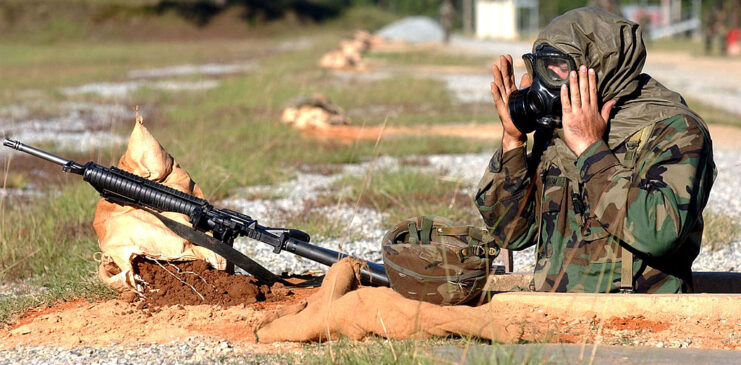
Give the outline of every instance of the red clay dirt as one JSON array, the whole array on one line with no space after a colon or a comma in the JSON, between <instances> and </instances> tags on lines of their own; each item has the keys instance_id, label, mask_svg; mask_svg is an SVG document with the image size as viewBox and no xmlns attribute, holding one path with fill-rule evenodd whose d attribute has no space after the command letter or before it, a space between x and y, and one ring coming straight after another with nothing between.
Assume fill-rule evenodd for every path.
<instances>
[{"instance_id":1,"label":"red clay dirt","mask_svg":"<svg viewBox=\"0 0 741 365\"><path fill-rule=\"evenodd\" d=\"M253 328L266 314L304 301L318 289L312 288L289 288L293 295L287 295L280 300L228 306L216 305L165 305L143 310L135 303L130 303L119 299L93 303L77 300L30 311L14 324L0 331L0 350L20 345L50 345L67 347L90 346L102 347L117 343L163 343L186 340L194 336L204 336L216 340L227 340L238 346L249 346L251 352L273 352L277 348L270 344L255 344ZM612 344L616 345L680 347L741 350L739 323L736 319L662 315L649 312L635 316L602 318L595 314L571 313L567 310L552 312L528 305L510 307L502 315L514 325L522 325L537 330L539 339L544 342Z\"/></svg>"},{"instance_id":2,"label":"red clay dirt","mask_svg":"<svg viewBox=\"0 0 741 365\"><path fill-rule=\"evenodd\" d=\"M120 295L118 299L92 303L81 300L75 300L48 307L37 308L26 313L14 324L0 330L0 350L20 345L50 345L67 347L90 346L108 346L114 343L163 343L186 340L195 336L203 336L216 340L227 340L238 346L248 346L253 353L274 351L275 347L268 344L255 344L254 330L261 321L275 312L306 305L308 299L318 288L285 287L279 284L270 287L257 283L253 278L214 270L204 262L191 262L135 261L135 267L142 280L151 284L145 286L141 296L129 293ZM624 316L602 316L593 312L576 311L565 308L556 309L523 303L509 306L498 314L507 325L521 328L537 341L569 343L597 343L601 344L722 349L741 349L741 319L692 314L672 315L649 311L639 314Z\"/></svg>"},{"instance_id":3,"label":"red clay dirt","mask_svg":"<svg viewBox=\"0 0 741 365\"><path fill-rule=\"evenodd\" d=\"M134 271L141 278L143 291L142 301L137 305L141 308L147 308L177 305L218 305L224 307L245 304L252 304L264 301L284 301L287 296L293 295L291 290L284 288L282 284L276 284L272 289L268 285L260 284L254 277L241 275L231 275L223 271L212 269L206 261L171 262L156 260L136 260L134 264ZM124 294L121 299L130 301L131 294Z\"/></svg>"}]
</instances>

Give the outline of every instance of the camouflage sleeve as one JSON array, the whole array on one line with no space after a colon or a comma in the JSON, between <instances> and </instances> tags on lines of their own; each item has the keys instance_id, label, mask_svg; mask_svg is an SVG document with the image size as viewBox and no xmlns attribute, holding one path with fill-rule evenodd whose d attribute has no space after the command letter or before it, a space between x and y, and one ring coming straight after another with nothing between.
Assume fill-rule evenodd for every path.
<instances>
[{"instance_id":1,"label":"camouflage sleeve","mask_svg":"<svg viewBox=\"0 0 741 365\"><path fill-rule=\"evenodd\" d=\"M650 138L640 153L634 168L627 168L622 165L604 141L597 142L588 148L577 161L586 202L590 208L590 217L606 230L637 250L655 256L659 256L672 252L679 240L690 231L701 216L715 172L712 160L712 147L706 131L697 121L679 115L656 124Z\"/></svg>"},{"instance_id":2,"label":"camouflage sleeve","mask_svg":"<svg viewBox=\"0 0 741 365\"><path fill-rule=\"evenodd\" d=\"M516 250L525 248L533 244L536 230L534 194L529 194L528 190L531 180L528 175L526 151L524 146L502 153L501 149L495 153L485 171L484 175L480 181L474 201L486 224L490 229L497 245L501 247Z\"/></svg>"}]
</instances>

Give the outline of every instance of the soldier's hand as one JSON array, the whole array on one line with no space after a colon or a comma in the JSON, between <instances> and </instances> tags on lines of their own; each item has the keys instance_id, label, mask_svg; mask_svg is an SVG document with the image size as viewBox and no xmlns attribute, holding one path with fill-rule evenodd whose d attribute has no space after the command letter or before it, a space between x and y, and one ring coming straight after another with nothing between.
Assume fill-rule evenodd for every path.
<instances>
[{"instance_id":1,"label":"soldier's hand","mask_svg":"<svg viewBox=\"0 0 741 365\"><path fill-rule=\"evenodd\" d=\"M500 56L500 65L493 65L492 70L494 81L490 84L493 99L495 103L504 131L502 142L503 152L522 146L527 141L527 136L519 131L514 125L509 112L508 101L510 94L517 89L515 82L513 67L513 62L510 54L505 56ZM521 79L520 88L525 88L530 86L532 82L531 76L525 73Z\"/></svg>"},{"instance_id":2,"label":"soldier's hand","mask_svg":"<svg viewBox=\"0 0 741 365\"><path fill-rule=\"evenodd\" d=\"M606 102L600 110L598 104L596 74L594 70L583 65L579 67L578 76L576 71L571 72L569 78L569 88L565 84L561 86L562 118L565 141L571 150L579 157L588 147L602 138L605 133L611 110L616 103L616 99Z\"/></svg>"}]
</instances>

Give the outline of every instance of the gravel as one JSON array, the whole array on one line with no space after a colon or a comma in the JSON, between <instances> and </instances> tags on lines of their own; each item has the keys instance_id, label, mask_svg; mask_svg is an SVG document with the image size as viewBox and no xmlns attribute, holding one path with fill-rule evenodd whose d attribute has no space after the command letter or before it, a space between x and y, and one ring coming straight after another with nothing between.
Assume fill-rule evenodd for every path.
<instances>
[{"instance_id":1,"label":"gravel","mask_svg":"<svg viewBox=\"0 0 741 365\"><path fill-rule=\"evenodd\" d=\"M34 296L42 295L48 291L45 287L33 283L32 279L24 279L15 281L0 283L0 300L1 300L7 297Z\"/></svg>"},{"instance_id":2,"label":"gravel","mask_svg":"<svg viewBox=\"0 0 741 365\"><path fill-rule=\"evenodd\" d=\"M90 103L70 102L40 107L36 105L16 105L0 109L0 129L3 135L16 139L28 144L54 143L57 151L71 151L82 152L118 144L125 143L127 138L116 135L111 132L114 126L127 120L133 121L134 112L125 106L114 104L98 104ZM10 153L19 153L6 148L0 148L0 156Z\"/></svg>"},{"instance_id":3,"label":"gravel","mask_svg":"<svg viewBox=\"0 0 741 365\"><path fill-rule=\"evenodd\" d=\"M134 70L128 72L127 75L130 78L156 78L191 75L207 75L211 76L228 74L245 73L253 71L257 69L257 65L253 63L219 64L212 63L208 64L196 65L189 64L172 66L168 67Z\"/></svg>"},{"instance_id":4,"label":"gravel","mask_svg":"<svg viewBox=\"0 0 741 365\"><path fill-rule=\"evenodd\" d=\"M198 336L183 341L164 344L116 344L102 348L85 346L71 349L51 346L20 346L4 351L0 359L0 365L29 364L114 364L120 365L129 364L203 364L245 363L262 363L260 355L256 354L247 346L235 346L226 340L214 341Z\"/></svg>"},{"instance_id":5,"label":"gravel","mask_svg":"<svg viewBox=\"0 0 741 365\"><path fill-rule=\"evenodd\" d=\"M180 91L197 91L215 88L220 84L219 80L206 78L195 81L173 79L169 80L151 81L144 79L156 79L170 77L177 77L197 75L202 76L215 76L231 74L242 74L252 72L258 69L257 63L246 63L222 64L213 63L198 65L186 64L160 68L141 69L129 71L126 76L132 80L120 82L110 82L90 83L79 86L60 88L61 93L69 96L91 94L107 98L124 98L141 89L145 88L175 92Z\"/></svg>"},{"instance_id":6,"label":"gravel","mask_svg":"<svg viewBox=\"0 0 741 365\"><path fill-rule=\"evenodd\" d=\"M122 98L126 97L140 89L145 88L170 91L196 91L214 88L219 85L219 81L207 79L196 81L159 81L155 82L135 81L129 81L117 83L92 83L74 87L68 87L60 89L63 94L70 96L88 94L93 94L107 98Z\"/></svg>"},{"instance_id":7,"label":"gravel","mask_svg":"<svg viewBox=\"0 0 741 365\"><path fill-rule=\"evenodd\" d=\"M412 43L435 42L442 42L444 38L444 30L439 23L429 17L419 16L408 17L392 23L379 30L376 34L386 39L396 41L402 41Z\"/></svg>"}]
</instances>

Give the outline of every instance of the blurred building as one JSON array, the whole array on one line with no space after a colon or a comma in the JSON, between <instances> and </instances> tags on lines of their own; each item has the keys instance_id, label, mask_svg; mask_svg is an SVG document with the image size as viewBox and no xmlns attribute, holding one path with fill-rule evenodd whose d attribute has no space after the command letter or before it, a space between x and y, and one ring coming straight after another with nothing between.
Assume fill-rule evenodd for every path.
<instances>
[{"instance_id":1,"label":"blurred building","mask_svg":"<svg viewBox=\"0 0 741 365\"><path fill-rule=\"evenodd\" d=\"M646 1L632 2L628 4L615 0L591 0L589 5L602 7L610 11L620 14L644 27L644 35L649 39L657 39L682 34L693 34L698 37L701 33L701 0L662 0L658 3ZM478 38L516 39L530 36L537 33L539 28L539 10L542 6L551 4L538 0L477 0L475 4L473 14L475 33ZM557 8L550 6L551 11L558 9L558 13L549 16L555 16L572 8L561 3ZM464 10L464 24L470 16ZM544 19L545 23L551 19ZM471 2L467 0L464 5Z\"/></svg>"},{"instance_id":2,"label":"blurred building","mask_svg":"<svg viewBox=\"0 0 741 365\"><path fill-rule=\"evenodd\" d=\"M644 35L650 39L656 39L670 37L676 35L690 33L699 38L701 32L701 0L661 0L658 4L648 5L646 1L642 3L624 5L622 8L623 15L630 20L642 25L644 28Z\"/></svg>"},{"instance_id":3,"label":"blurred building","mask_svg":"<svg viewBox=\"0 0 741 365\"><path fill-rule=\"evenodd\" d=\"M538 33L538 0L478 0L475 6L475 28L476 36L482 38L514 39L533 34Z\"/></svg>"}]
</instances>

